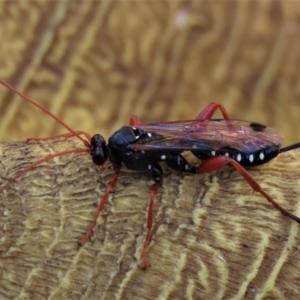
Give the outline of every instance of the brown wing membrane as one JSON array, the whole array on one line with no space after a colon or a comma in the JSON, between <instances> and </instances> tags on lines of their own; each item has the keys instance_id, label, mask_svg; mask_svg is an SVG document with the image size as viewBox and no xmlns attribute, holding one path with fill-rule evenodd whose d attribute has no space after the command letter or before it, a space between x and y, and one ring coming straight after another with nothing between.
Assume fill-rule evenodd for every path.
<instances>
[{"instance_id":1,"label":"brown wing membrane","mask_svg":"<svg viewBox=\"0 0 300 300\"><path fill-rule=\"evenodd\" d=\"M218 149L224 147L229 147L234 148L245 153L251 153L268 147L274 145L278 145L282 141L283 137L280 133L273 129L257 123L238 120L210 120L200 121L194 120L153 124L143 124L134 126L146 132L151 133L150 137L140 139L135 143L128 146L135 150L153 150L166 151L170 150L187 151L198 149Z\"/></svg>"}]
</instances>

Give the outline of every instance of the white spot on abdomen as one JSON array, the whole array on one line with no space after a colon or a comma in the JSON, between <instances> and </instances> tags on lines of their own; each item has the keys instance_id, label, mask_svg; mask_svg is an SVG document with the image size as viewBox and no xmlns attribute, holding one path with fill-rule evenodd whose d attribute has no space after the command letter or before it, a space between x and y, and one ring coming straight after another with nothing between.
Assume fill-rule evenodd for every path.
<instances>
[{"instance_id":1,"label":"white spot on abdomen","mask_svg":"<svg viewBox=\"0 0 300 300\"><path fill-rule=\"evenodd\" d=\"M252 154L250 155L249 156L249 160L252 164L254 160L254 155Z\"/></svg>"},{"instance_id":2,"label":"white spot on abdomen","mask_svg":"<svg viewBox=\"0 0 300 300\"><path fill-rule=\"evenodd\" d=\"M265 156L263 152L262 151L259 155L260 160L264 160Z\"/></svg>"}]
</instances>

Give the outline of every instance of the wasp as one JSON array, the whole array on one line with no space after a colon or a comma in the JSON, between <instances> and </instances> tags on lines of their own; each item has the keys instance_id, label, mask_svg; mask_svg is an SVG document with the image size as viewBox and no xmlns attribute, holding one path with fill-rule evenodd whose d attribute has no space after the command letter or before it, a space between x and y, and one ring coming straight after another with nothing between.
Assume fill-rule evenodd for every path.
<instances>
[{"instance_id":1,"label":"wasp","mask_svg":"<svg viewBox=\"0 0 300 300\"><path fill-rule=\"evenodd\" d=\"M258 123L231 119L225 108L220 104L212 102L193 120L147 124L142 124L137 116L131 117L129 126L124 126L112 134L107 143L102 135L98 134L91 136L87 133L82 131L75 131L49 111L5 82L0 79L0 83L54 119L68 130L68 133L46 138L33 140L46 140L60 138L69 138L76 137L83 142L84 148L67 150L49 155L37 161L18 173L9 181L0 188L0 193L7 189L17 180L27 172L38 165L55 157L72 153L89 152L94 165L102 166L109 160L115 172L113 179L108 185L99 203L97 212L85 235L79 239L78 244L82 247L90 237L112 189L116 187L120 171L123 165L128 169L136 171L148 171L151 175L154 182L149 189L149 196L146 235L141 253L141 259L140 268L147 269L150 265L147 256L147 251L151 238L151 233L154 221L154 205L155 197L163 180L163 171L160 163L165 162L169 168L178 171L195 174L216 171L226 165L231 165L241 174L254 191L259 193L284 215L300 224L300 218L289 212L281 206L267 193L244 167L252 167L264 164L274 158L281 153L295 149L300 147L300 142L284 148L279 146L284 136L274 129ZM197 166L190 164L182 154L185 150L190 152L197 158L202 162ZM212 119L213 115L218 108L224 119Z\"/></svg>"}]
</instances>

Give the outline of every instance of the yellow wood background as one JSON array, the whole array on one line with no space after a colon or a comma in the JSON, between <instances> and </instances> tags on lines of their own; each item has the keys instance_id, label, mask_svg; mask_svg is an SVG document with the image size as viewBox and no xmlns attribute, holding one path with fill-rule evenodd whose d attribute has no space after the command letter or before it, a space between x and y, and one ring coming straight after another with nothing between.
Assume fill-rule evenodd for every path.
<instances>
[{"instance_id":1,"label":"yellow wood background","mask_svg":"<svg viewBox=\"0 0 300 300\"><path fill-rule=\"evenodd\" d=\"M220 102L226 107L233 118L257 121L276 128L286 136L284 144L300 141L299 125L300 4L295 1L128 1L5 1L0 3L0 77L43 105L76 130L83 130L91 134L99 132L108 138L112 132L127 123L132 114L138 115L143 122L167 121L194 118L210 101ZM43 181L33 181L41 176L39 171L28 173L27 183L45 187L49 203L39 196L40 190L35 191L35 202L26 202L23 197L27 192L23 181L16 184L12 199L1 194L1 217L2 231L9 234L3 240L0 264L1 296L59 299L65 298L80 299L112 299L113 295L122 299L220 299L299 299L299 227L278 213L261 197L252 193L239 174L228 167L214 176L209 174L193 176L167 171L156 205L156 222L155 235L149 252L152 268L145 272L138 270L137 263L143 238L148 195L149 176L122 172L115 198L107 206L107 214L98 222L112 222L112 232L107 235L110 244L104 247L104 241L97 239L79 250L75 242L86 228L95 211L94 203L111 177L111 172L103 174L91 166L90 158L83 154L79 163L66 157L41 168ZM61 126L4 88L0 86L0 140L24 140L29 137L43 137L66 131ZM299 151L283 154L275 162L250 171L276 199L289 210L299 215ZM3 150L7 154L1 179L9 178L20 169L19 163L27 153L28 162L36 158L27 144L18 144L20 155L10 160L10 144ZM52 183L53 177L62 175L62 182L72 176L78 176L78 182L85 184L79 198L73 196L74 190L66 182L66 190L47 190ZM118 209L124 210L130 224L126 227L118 222ZM58 215L53 200L66 205L67 215L59 206ZM59 221L52 216L60 217L68 225L57 228L53 227ZM81 208L71 201L82 200L86 209L83 214ZM102 238L107 228L99 226L96 236ZM82 168L83 172L69 172L61 166L65 164L74 171ZM123 244L119 232L124 233L130 244ZM57 234L60 238L52 241L52 234ZM25 225L28 232L20 237ZM198 211L197 201L202 201ZM8 168L9 161L15 164Z\"/></svg>"},{"instance_id":2,"label":"yellow wood background","mask_svg":"<svg viewBox=\"0 0 300 300\"><path fill-rule=\"evenodd\" d=\"M224 299L248 300L252 299L277 300L299 299L300 261L300 225L275 210L259 193L253 193L251 189L233 168L227 167L215 173L193 175L164 169L164 182L155 198L154 211L155 223L148 252L151 268L144 271L139 268L141 249L145 238L148 192L151 181L147 172L139 173L122 169L118 184L104 208L94 232L84 246L80 247L76 243L85 233L96 212L97 202L113 175L112 169L100 169L91 163L89 155L85 153L65 156L50 161L30 171L0 195L0 299L36 299L141 300ZM281 205L300 217L300 150L280 155L269 164L249 170L267 192ZM0 143L0 187L27 165L50 153L82 147L82 143L75 138L65 141Z\"/></svg>"},{"instance_id":3,"label":"yellow wood background","mask_svg":"<svg viewBox=\"0 0 300 300\"><path fill-rule=\"evenodd\" d=\"M300 6L298 1L130 1L3 1L0 6L0 76L46 107L75 129L87 131L91 134L101 132L107 139L114 130L127 123L132 114L138 115L143 122L151 122L194 118L210 101L221 102L228 110L233 118L257 121L274 127L285 135L284 145L300 140L299 122L300 102L299 78L300 48ZM66 131L60 126L4 88L0 87L1 140L21 140L33 136L40 137Z\"/></svg>"}]
</instances>

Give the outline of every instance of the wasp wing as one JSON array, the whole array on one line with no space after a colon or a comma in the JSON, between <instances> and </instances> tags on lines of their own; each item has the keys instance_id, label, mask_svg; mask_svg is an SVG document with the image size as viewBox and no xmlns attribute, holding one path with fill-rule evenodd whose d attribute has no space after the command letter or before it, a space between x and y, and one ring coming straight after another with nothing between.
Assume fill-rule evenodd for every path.
<instances>
[{"instance_id":1,"label":"wasp wing","mask_svg":"<svg viewBox=\"0 0 300 300\"><path fill-rule=\"evenodd\" d=\"M138 128L149 134L130 145L128 147L138 151L158 150L161 151L178 151L215 150L225 147L235 148L239 151L246 153L250 153L275 145L279 145L283 138L281 134L274 129L257 123L239 120L212 119L203 121L193 120L152 124L141 124L133 127Z\"/></svg>"}]
</instances>

